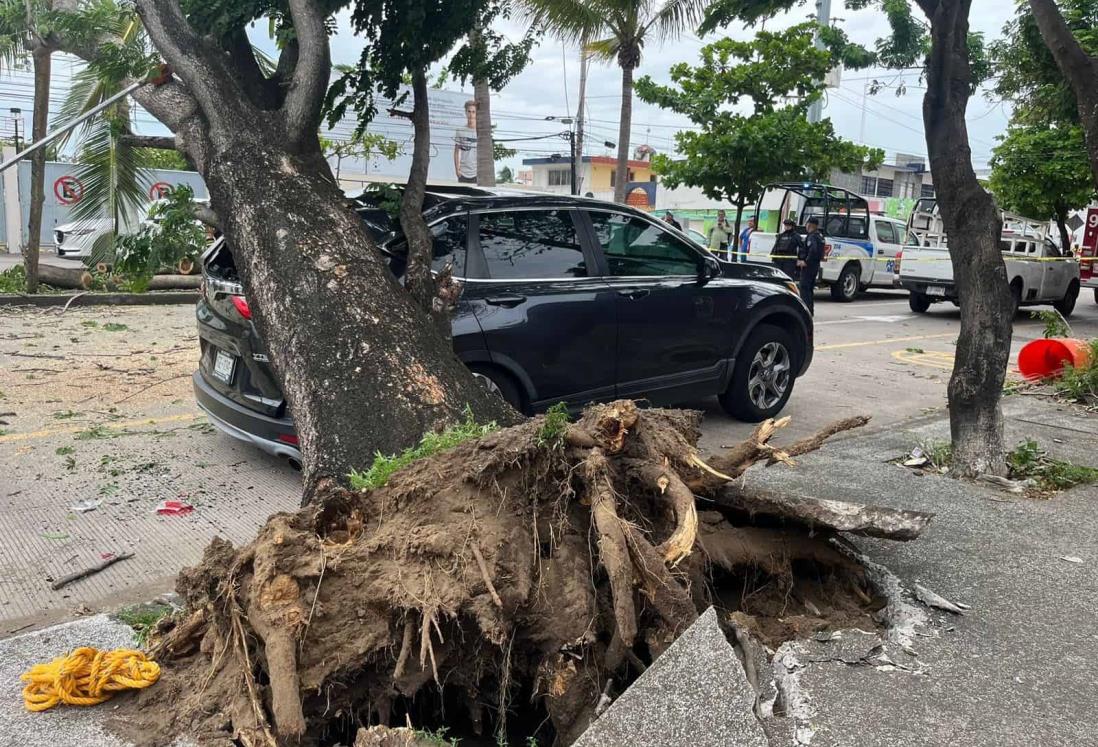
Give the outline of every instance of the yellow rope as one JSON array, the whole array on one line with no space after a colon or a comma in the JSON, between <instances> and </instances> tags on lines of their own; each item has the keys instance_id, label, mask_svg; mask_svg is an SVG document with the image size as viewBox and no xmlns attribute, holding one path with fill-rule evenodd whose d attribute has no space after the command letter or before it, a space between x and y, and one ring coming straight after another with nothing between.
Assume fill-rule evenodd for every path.
<instances>
[{"instance_id":1,"label":"yellow rope","mask_svg":"<svg viewBox=\"0 0 1098 747\"><path fill-rule=\"evenodd\" d=\"M23 693L26 709L30 711L45 711L61 703L84 706L95 705L110 699L117 691L145 688L155 683L160 675L159 665L149 659L140 651L125 649L102 651L89 647L82 647L47 664L36 664L19 678L28 684L24 687Z\"/></svg>"}]
</instances>

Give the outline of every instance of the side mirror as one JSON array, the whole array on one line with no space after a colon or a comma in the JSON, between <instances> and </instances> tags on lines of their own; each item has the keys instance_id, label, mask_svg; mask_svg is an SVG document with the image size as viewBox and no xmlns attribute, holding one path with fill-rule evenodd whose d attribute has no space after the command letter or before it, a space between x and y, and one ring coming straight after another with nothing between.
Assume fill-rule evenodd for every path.
<instances>
[{"instance_id":1,"label":"side mirror","mask_svg":"<svg viewBox=\"0 0 1098 747\"><path fill-rule=\"evenodd\" d=\"M723 274L720 263L717 259L711 256L704 256L699 263L698 270L698 283L703 285L715 278L719 277Z\"/></svg>"}]
</instances>

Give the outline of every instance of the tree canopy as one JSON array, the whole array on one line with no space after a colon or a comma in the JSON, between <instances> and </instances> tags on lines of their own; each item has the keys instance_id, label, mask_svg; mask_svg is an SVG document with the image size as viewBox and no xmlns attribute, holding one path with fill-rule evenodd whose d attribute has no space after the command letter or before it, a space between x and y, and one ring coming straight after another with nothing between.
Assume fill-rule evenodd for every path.
<instances>
[{"instance_id":1,"label":"tree canopy","mask_svg":"<svg viewBox=\"0 0 1098 747\"><path fill-rule=\"evenodd\" d=\"M810 104L821 96L822 79L837 60L833 52L813 47L813 23L804 23L779 32L760 31L752 41L723 39L703 47L698 66L680 63L671 68L672 85L658 85L648 76L636 81L638 95L644 100L687 116L699 129L683 130L675 135L680 158L659 154L652 159L654 168L671 188L684 184L702 188L708 197L744 205L756 200L765 184L777 180L826 177L833 168L845 170L876 167L883 159L883 151L860 146L838 137L829 120L812 123L805 117Z\"/></svg>"}]
</instances>

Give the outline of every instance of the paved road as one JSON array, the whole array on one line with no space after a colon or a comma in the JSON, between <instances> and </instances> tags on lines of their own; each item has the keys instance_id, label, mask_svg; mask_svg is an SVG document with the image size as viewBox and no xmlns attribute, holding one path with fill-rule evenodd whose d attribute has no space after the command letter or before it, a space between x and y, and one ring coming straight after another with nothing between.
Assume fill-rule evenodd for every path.
<instances>
[{"instance_id":1,"label":"paved road","mask_svg":"<svg viewBox=\"0 0 1098 747\"><path fill-rule=\"evenodd\" d=\"M197 561L208 540L217 534L244 543L271 512L296 507L299 479L290 468L213 431L193 404L187 378L197 359L192 308L181 307L73 308L68 311L0 309L0 414L0 543L0 634L67 618L77 611L108 609L167 590L179 568ZM817 302L817 348L812 368L798 384L786 412L793 419L785 438L803 435L832 420L858 413L871 414L879 427L945 406L945 393L960 316L953 306L938 306L925 316L910 313L903 292L874 292L851 304L834 304L821 292ZM713 451L746 435L752 426L729 419L713 401L693 404L707 413L702 446ZM95 563L105 553L130 550L135 557L61 591L50 591L48 580ZM1078 337L1098 337L1098 309L1089 296L1081 300L1073 323ZM1015 348L1041 334L1042 325L1020 314L1015 324ZM187 516L158 516L153 509L164 499L184 499L196 508ZM101 504L85 514L75 508L84 502Z\"/></svg>"}]
</instances>

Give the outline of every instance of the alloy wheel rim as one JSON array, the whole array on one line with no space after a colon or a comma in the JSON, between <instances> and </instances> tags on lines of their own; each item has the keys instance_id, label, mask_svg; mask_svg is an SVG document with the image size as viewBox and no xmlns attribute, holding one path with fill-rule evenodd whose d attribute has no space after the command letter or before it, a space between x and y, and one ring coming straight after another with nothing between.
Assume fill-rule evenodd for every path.
<instances>
[{"instance_id":1,"label":"alloy wheel rim","mask_svg":"<svg viewBox=\"0 0 1098 747\"><path fill-rule=\"evenodd\" d=\"M856 291L858 281L854 273L846 273L843 283L844 294L848 296L853 295Z\"/></svg>"},{"instance_id":2,"label":"alloy wheel rim","mask_svg":"<svg viewBox=\"0 0 1098 747\"><path fill-rule=\"evenodd\" d=\"M488 377L480 373L473 373L474 379L487 391L502 397L502 392L497 384Z\"/></svg>"},{"instance_id":3,"label":"alloy wheel rim","mask_svg":"<svg viewBox=\"0 0 1098 747\"><path fill-rule=\"evenodd\" d=\"M748 396L755 406L763 410L769 409L781 401L790 384L791 364L789 353L784 345L777 341L767 343L760 348L753 359L749 370L748 381Z\"/></svg>"}]
</instances>

